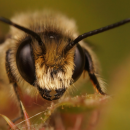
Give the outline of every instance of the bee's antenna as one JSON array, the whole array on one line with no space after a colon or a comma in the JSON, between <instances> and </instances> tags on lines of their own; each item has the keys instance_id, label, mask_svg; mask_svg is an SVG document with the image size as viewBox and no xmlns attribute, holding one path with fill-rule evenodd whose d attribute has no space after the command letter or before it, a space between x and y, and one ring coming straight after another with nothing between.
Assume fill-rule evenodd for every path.
<instances>
[{"instance_id":1,"label":"bee's antenna","mask_svg":"<svg viewBox=\"0 0 130 130\"><path fill-rule=\"evenodd\" d=\"M130 22L130 18L123 20L119 22L106 26L92 31L88 32L78 36L74 41L67 45L64 52L66 52L72 48L73 48L74 45L77 44L77 43L85 38L90 37L88 36L92 36L99 33L112 29L122 25Z\"/></svg>"},{"instance_id":2,"label":"bee's antenna","mask_svg":"<svg viewBox=\"0 0 130 130\"><path fill-rule=\"evenodd\" d=\"M40 46L43 46L46 51L45 46L42 41L39 35L31 30L21 26L15 23L14 23L11 21L3 17L0 17L0 21L4 22L5 23L13 26L21 30L35 38L38 42Z\"/></svg>"}]
</instances>

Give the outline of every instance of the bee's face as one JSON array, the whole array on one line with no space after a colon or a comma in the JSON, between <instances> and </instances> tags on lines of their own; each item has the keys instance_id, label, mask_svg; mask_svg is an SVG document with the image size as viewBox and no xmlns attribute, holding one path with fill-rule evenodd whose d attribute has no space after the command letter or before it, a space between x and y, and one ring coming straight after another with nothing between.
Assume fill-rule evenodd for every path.
<instances>
[{"instance_id":1,"label":"bee's face","mask_svg":"<svg viewBox=\"0 0 130 130\"><path fill-rule=\"evenodd\" d=\"M31 37L26 38L20 45L18 49L16 57L16 61L18 68L19 71L22 77L28 82L36 87L43 98L49 100L55 100L60 98L66 90L74 81L78 79L82 72L84 68L84 63L85 65L83 51L80 46L76 47L75 47L70 50L65 54L64 55L64 50L66 46L69 43L70 39L66 38L64 38L61 36L53 34L49 35L50 34L46 35L42 35L41 37L46 49L46 53L44 53L44 49L42 45L41 47L36 40L31 39Z\"/></svg>"}]
</instances>

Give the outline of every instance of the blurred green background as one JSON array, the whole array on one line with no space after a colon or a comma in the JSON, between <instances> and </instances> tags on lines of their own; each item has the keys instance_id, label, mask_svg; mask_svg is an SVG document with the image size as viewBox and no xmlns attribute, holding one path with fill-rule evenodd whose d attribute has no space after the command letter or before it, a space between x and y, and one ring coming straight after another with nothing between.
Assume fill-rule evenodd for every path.
<instances>
[{"instance_id":1,"label":"blurred green background","mask_svg":"<svg viewBox=\"0 0 130 130\"><path fill-rule=\"evenodd\" d=\"M36 10L43 10L44 8L51 9L61 12L71 18L75 19L76 22L80 33L81 34L104 26L121 20L130 17L130 1L128 0L111 0L107 1L101 0L64 0L66 1L60 0L25 0L27 1L23 0L22 1L18 0L0 0L0 16L3 16L8 18L12 17L15 14L21 12L25 12L29 10L35 11ZM121 27L102 33L88 38L87 40L88 40L92 43L94 47L93 47L101 64L102 72L102 76L109 85L111 78L112 73L113 75L113 70L121 63L122 63L125 58L130 54L129 50L130 46L130 40L129 36L130 32L130 24L128 24ZM4 34L8 31L9 27L9 26L2 23L0 23L0 28Z\"/></svg>"}]
</instances>

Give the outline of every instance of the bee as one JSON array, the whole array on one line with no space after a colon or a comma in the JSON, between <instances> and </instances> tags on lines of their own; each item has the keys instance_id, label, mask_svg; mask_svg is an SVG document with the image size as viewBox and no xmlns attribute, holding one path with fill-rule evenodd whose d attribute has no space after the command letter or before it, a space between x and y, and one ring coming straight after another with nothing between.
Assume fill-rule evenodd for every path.
<instances>
[{"instance_id":1,"label":"bee","mask_svg":"<svg viewBox=\"0 0 130 130\"><path fill-rule=\"evenodd\" d=\"M88 32L81 35L78 34L75 23L72 19L69 19L64 15L52 12L42 11L44 12L40 12L20 14L14 17L10 20L0 16L0 21L5 23L11 25L11 27L6 39L0 46L1 65L0 68L0 79L7 82L13 90L14 95L16 95L18 103L20 100L20 91L24 92L28 92L28 94L33 94L35 95L40 94L42 98L50 101L59 99L63 96L67 89L79 79L83 73L83 72L87 72L92 83L95 89L98 93L102 95L106 95L104 90L104 86L100 77L100 73L98 68L96 65L97 63L94 52L91 49L83 40L88 37L114 28L122 25L126 23L130 22L130 19L126 19L122 21Z\"/></svg>"}]
</instances>

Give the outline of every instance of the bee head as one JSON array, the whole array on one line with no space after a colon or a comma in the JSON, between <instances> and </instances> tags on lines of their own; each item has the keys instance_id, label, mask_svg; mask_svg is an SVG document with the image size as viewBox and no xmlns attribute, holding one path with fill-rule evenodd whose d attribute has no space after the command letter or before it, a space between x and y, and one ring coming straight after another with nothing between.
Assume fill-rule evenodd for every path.
<instances>
[{"instance_id":1,"label":"bee head","mask_svg":"<svg viewBox=\"0 0 130 130\"><path fill-rule=\"evenodd\" d=\"M44 99L51 100L55 100L60 98L71 84L78 79L82 72L84 68L85 61L84 58L84 54L82 49L79 44L78 46L73 48L66 52L65 53L65 49L67 46L72 40L68 37L63 36L60 34L49 32L45 32L41 34L39 34L41 38L44 45L40 45L37 41L37 40L33 39L30 37L28 37L22 41L17 51L16 57L16 61L18 69L22 77L28 82L37 88L39 92Z\"/></svg>"},{"instance_id":2,"label":"bee head","mask_svg":"<svg viewBox=\"0 0 130 130\"><path fill-rule=\"evenodd\" d=\"M2 17L0 17L0 21L11 25L23 31L29 35L23 40L18 48L16 55L16 62L18 69L19 72L23 79L37 88L42 97L48 100L54 100L60 98L69 86L79 78L83 71L84 70L85 62L84 50L77 43L87 37L103 32L130 22L130 19L126 19L122 21L103 27L83 34L78 36L76 39L73 39L68 36L63 35L60 33L56 33L57 31L52 32L54 31L43 32L39 34L31 30L16 24L9 20Z\"/></svg>"},{"instance_id":3,"label":"bee head","mask_svg":"<svg viewBox=\"0 0 130 130\"><path fill-rule=\"evenodd\" d=\"M79 78L82 73L84 68L85 60L83 50L80 46L81 45L77 45L77 47L71 45L73 42L72 38L69 37L69 35L65 35L61 32L58 30L53 31L48 29L46 29L50 31L46 31L39 34L31 30L14 23L6 18L0 17L0 21L11 25L23 31L28 34L21 42L17 50L16 55L16 62L18 70L23 79L29 83L37 88L42 97L48 100L52 100L59 99L70 85Z\"/></svg>"}]
</instances>

